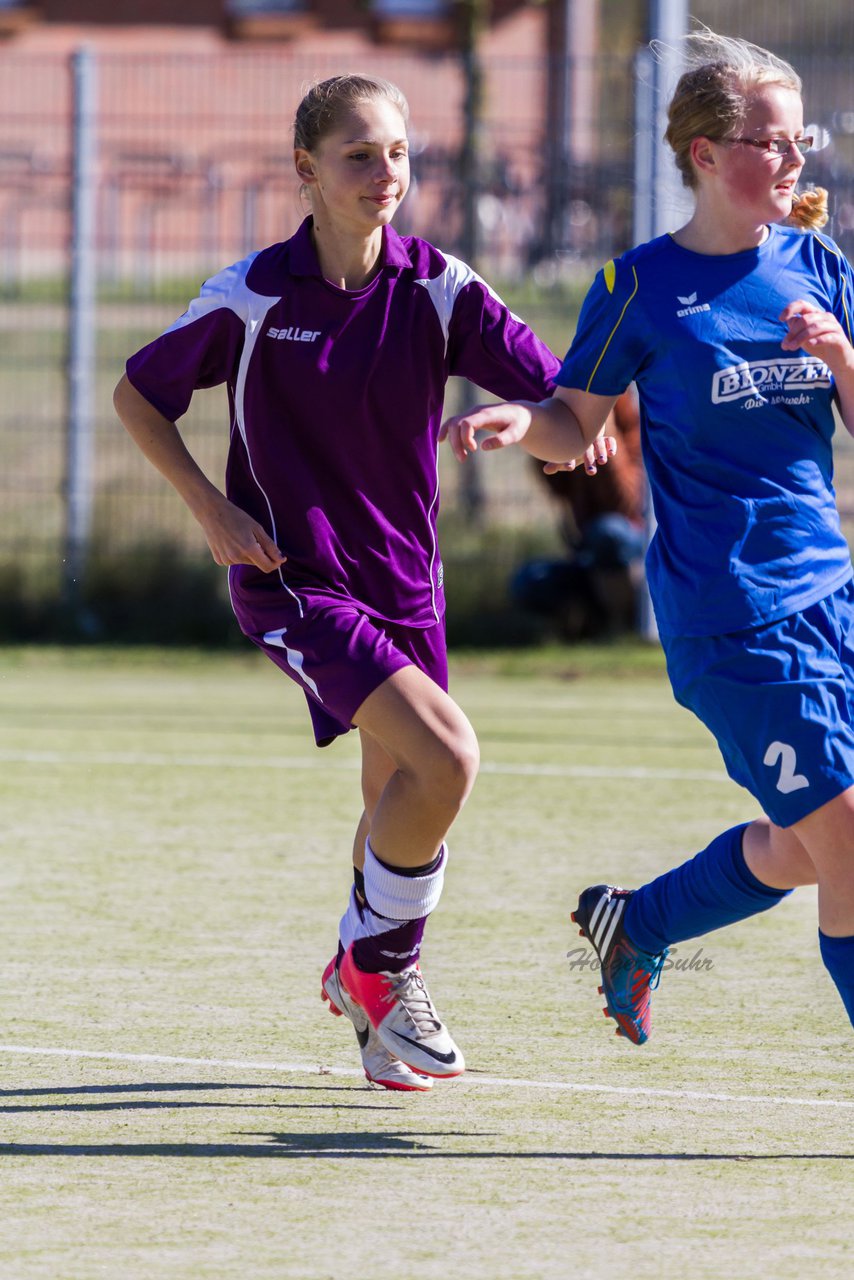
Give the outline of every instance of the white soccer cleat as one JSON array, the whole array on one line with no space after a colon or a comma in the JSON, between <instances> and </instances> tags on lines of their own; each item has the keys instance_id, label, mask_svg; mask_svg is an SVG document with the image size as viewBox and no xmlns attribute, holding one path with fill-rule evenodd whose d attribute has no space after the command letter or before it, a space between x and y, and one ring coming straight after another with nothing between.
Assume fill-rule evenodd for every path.
<instances>
[{"instance_id":1,"label":"white soccer cleat","mask_svg":"<svg viewBox=\"0 0 854 1280\"><path fill-rule=\"evenodd\" d=\"M415 1071L390 1052L380 1039L363 1010L351 1000L341 984L335 958L327 966L322 979L322 998L329 1003L330 1011L336 1016L345 1015L352 1022L359 1046L363 1067L368 1081L390 1090L409 1091L429 1091L433 1086L432 1078Z\"/></svg>"},{"instance_id":2,"label":"white soccer cleat","mask_svg":"<svg viewBox=\"0 0 854 1280\"><path fill-rule=\"evenodd\" d=\"M354 962L352 945L342 960L339 977L342 988L367 1016L370 1024L386 1049L416 1072L438 1078L455 1077L466 1069L463 1056L438 1016L417 963L399 972L365 973Z\"/></svg>"}]
</instances>

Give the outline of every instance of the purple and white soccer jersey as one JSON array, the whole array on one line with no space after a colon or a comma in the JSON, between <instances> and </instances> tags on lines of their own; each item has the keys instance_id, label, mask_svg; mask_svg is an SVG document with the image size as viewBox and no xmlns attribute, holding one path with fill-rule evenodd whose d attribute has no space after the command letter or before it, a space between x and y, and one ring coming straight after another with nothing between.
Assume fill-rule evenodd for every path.
<instances>
[{"instance_id":1,"label":"purple and white soccer jersey","mask_svg":"<svg viewBox=\"0 0 854 1280\"><path fill-rule=\"evenodd\" d=\"M435 532L439 507L438 440L447 377L459 374L503 399L546 397L561 363L467 265L421 240L384 228L380 271L363 290L344 291L322 277L307 218L292 239L255 253L207 281L184 315L127 363L130 383L171 422L185 414L195 389L227 383L232 432L226 472L226 496L264 526L288 560L270 575L248 565L233 566L229 572L232 601L241 629L254 640L287 627L318 605L345 601L375 620L419 628L434 627L444 616L443 571Z\"/></svg>"}]
</instances>

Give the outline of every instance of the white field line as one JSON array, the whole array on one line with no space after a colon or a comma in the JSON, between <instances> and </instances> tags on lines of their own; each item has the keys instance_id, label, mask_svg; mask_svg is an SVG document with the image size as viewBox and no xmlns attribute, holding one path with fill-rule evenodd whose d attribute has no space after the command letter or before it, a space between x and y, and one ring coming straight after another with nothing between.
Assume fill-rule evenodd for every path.
<instances>
[{"instance_id":1,"label":"white field line","mask_svg":"<svg viewBox=\"0 0 854 1280\"><path fill-rule=\"evenodd\" d=\"M854 1109L854 1100L812 1098L781 1095L757 1095L704 1092L700 1090L684 1090L628 1087L483 1075L469 1072L460 1083L469 1085L498 1088L574 1092L638 1098L663 1098L672 1100L815 1108ZM294 1075L363 1077L362 1070L304 1063L209 1058L143 1053L137 1054L0 1044L0 1053L30 1057L58 1057L132 1063L152 1063L201 1067L214 1067Z\"/></svg>"},{"instance_id":2,"label":"white field line","mask_svg":"<svg viewBox=\"0 0 854 1280\"><path fill-rule=\"evenodd\" d=\"M335 770L353 772L360 771L360 762L357 758L333 759L324 754L322 758L273 756L265 758L215 755L175 754L152 752L71 752L0 749L0 763L35 765L49 765L189 768L248 769L256 771L261 763L267 769L322 771ZM731 784L724 770L675 769L634 766L604 766L573 764L527 764L483 761L479 769L484 774L539 777L693 781Z\"/></svg>"}]
</instances>

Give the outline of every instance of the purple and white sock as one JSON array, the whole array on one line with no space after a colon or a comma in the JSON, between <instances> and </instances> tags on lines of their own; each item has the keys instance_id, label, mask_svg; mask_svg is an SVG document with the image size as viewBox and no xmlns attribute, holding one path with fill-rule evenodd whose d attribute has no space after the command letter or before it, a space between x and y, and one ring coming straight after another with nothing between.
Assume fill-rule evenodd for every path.
<instances>
[{"instance_id":1,"label":"purple and white sock","mask_svg":"<svg viewBox=\"0 0 854 1280\"><path fill-rule=\"evenodd\" d=\"M379 860L367 840L364 869L366 904L360 904L354 890L340 925L341 944L346 949L352 944L355 963L366 972L399 972L417 962L427 917L438 903L442 890L447 853L444 844L437 858L423 874L402 874Z\"/></svg>"}]
</instances>

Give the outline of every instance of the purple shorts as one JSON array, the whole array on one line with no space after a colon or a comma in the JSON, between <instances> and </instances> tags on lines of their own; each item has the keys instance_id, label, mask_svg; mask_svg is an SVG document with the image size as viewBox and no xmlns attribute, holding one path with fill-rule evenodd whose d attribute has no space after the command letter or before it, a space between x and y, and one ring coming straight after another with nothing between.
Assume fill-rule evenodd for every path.
<instances>
[{"instance_id":1,"label":"purple shorts","mask_svg":"<svg viewBox=\"0 0 854 1280\"><path fill-rule=\"evenodd\" d=\"M413 664L447 692L448 670L444 620L425 630L371 618L354 605L313 602L304 616L285 627L258 634L247 633L252 641L304 690L318 747L326 746L353 727L352 718L366 698L396 671Z\"/></svg>"}]
</instances>

